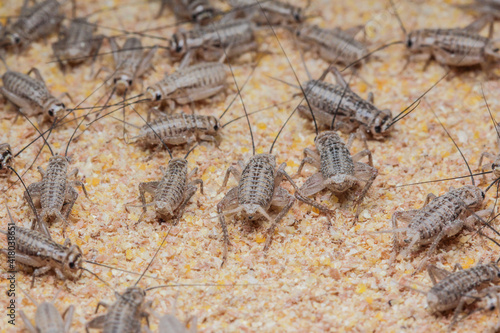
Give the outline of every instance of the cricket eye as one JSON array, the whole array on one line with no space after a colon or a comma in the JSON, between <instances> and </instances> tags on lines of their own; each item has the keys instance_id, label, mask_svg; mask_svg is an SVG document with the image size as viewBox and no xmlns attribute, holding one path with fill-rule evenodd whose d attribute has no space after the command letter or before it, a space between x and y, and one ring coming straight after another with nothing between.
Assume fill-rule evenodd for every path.
<instances>
[{"instance_id":1,"label":"cricket eye","mask_svg":"<svg viewBox=\"0 0 500 333\"><path fill-rule=\"evenodd\" d=\"M127 82L130 87L132 84L132 80L128 80Z\"/></svg>"},{"instance_id":2,"label":"cricket eye","mask_svg":"<svg viewBox=\"0 0 500 333\"><path fill-rule=\"evenodd\" d=\"M48 110L48 112L49 116L53 117L54 116L54 112L53 109L52 109Z\"/></svg>"},{"instance_id":3,"label":"cricket eye","mask_svg":"<svg viewBox=\"0 0 500 333\"><path fill-rule=\"evenodd\" d=\"M411 39L408 39L407 43L407 47L410 48L412 47L413 43Z\"/></svg>"},{"instance_id":4,"label":"cricket eye","mask_svg":"<svg viewBox=\"0 0 500 333\"><path fill-rule=\"evenodd\" d=\"M156 101L157 101L161 100L162 96L161 93L157 92L155 96Z\"/></svg>"},{"instance_id":5,"label":"cricket eye","mask_svg":"<svg viewBox=\"0 0 500 333\"><path fill-rule=\"evenodd\" d=\"M375 126L374 130L375 130L376 133L381 133L381 126Z\"/></svg>"},{"instance_id":6,"label":"cricket eye","mask_svg":"<svg viewBox=\"0 0 500 333\"><path fill-rule=\"evenodd\" d=\"M75 263L74 262L70 262L69 265L70 268L73 269L75 268Z\"/></svg>"}]
</instances>

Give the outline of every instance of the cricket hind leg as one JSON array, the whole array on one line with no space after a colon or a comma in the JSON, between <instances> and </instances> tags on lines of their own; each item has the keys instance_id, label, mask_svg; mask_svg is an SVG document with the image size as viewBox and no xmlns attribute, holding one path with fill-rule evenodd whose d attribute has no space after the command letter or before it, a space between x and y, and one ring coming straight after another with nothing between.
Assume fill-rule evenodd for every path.
<instances>
[{"instance_id":1,"label":"cricket hind leg","mask_svg":"<svg viewBox=\"0 0 500 333\"><path fill-rule=\"evenodd\" d=\"M223 233L223 242L224 246L221 267L223 266L227 258L228 252L228 248L230 244L228 231L224 213L225 210L233 210L239 208L238 195L238 188L234 186L226 195L217 205L217 211L219 219Z\"/></svg>"},{"instance_id":2,"label":"cricket hind leg","mask_svg":"<svg viewBox=\"0 0 500 333\"><path fill-rule=\"evenodd\" d=\"M273 206L282 207L282 209L276 217L267 231L267 235L265 244L264 248L264 252L267 252L271 245L273 238L274 232L276 228L279 223L284 217L292 207L296 200L293 196L289 194L286 190L279 186L273 197L271 204Z\"/></svg>"}]
</instances>

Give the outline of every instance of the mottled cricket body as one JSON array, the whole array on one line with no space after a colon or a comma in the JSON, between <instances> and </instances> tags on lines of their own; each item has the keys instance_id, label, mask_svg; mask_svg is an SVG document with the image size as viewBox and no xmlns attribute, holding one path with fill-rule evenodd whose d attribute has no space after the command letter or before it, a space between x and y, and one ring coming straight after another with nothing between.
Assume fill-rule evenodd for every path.
<instances>
[{"instance_id":1,"label":"mottled cricket body","mask_svg":"<svg viewBox=\"0 0 500 333\"><path fill-rule=\"evenodd\" d=\"M411 58L417 56L431 60L432 57L440 64L453 67L460 67L480 65L486 71L492 63L500 60L499 48L495 44L495 40L491 39L493 31L490 27L490 32L488 37L483 37L477 33L487 24L492 22L491 16L487 15L472 23L464 28L440 29L418 29L407 34L405 44Z\"/></svg>"},{"instance_id":2,"label":"mottled cricket body","mask_svg":"<svg viewBox=\"0 0 500 333\"><path fill-rule=\"evenodd\" d=\"M304 89L318 125L326 126L330 127L335 116L335 129L347 133L351 133L358 129L358 133L363 139L367 134L376 139L381 139L389 134L389 129L392 124L393 117L391 111L387 109L381 110L374 105L373 95L369 94L368 101L362 98L351 90L339 72L334 68L332 68L337 80L337 84L333 84L319 80L310 80L304 84ZM311 112L307 106L300 106L298 109L301 115L311 119Z\"/></svg>"},{"instance_id":3,"label":"mottled cricket body","mask_svg":"<svg viewBox=\"0 0 500 333\"><path fill-rule=\"evenodd\" d=\"M208 25L204 27L198 27L188 31L179 31L172 36L169 47L169 55L172 60L178 60L183 59L181 67L183 67L191 62L191 60L217 61L223 57L232 58L236 57L248 52L257 51L258 47L254 34L255 26L253 22L243 19L239 19L226 22L219 22Z\"/></svg>"},{"instance_id":4,"label":"mottled cricket body","mask_svg":"<svg viewBox=\"0 0 500 333\"><path fill-rule=\"evenodd\" d=\"M78 279L82 273L81 265L83 260L81 249L76 245L72 245L68 238L63 245L54 242L50 237L35 230L32 230L15 225L9 225L7 232L0 229L0 232L8 237L15 237L15 250L16 248L15 259L16 263L24 265L33 269L33 285L35 277L42 275L51 270L55 271L57 277L62 280L70 279L73 280ZM9 252L5 249L0 250L5 256Z\"/></svg>"},{"instance_id":5,"label":"mottled cricket body","mask_svg":"<svg viewBox=\"0 0 500 333\"><path fill-rule=\"evenodd\" d=\"M21 9L20 15L17 21L6 27L0 45L4 47L24 47L36 40L46 36L57 30L64 17L59 11L61 6L59 2L55 0L46 0L39 3L35 3L32 7L28 7L28 1L25 1Z\"/></svg>"},{"instance_id":6,"label":"mottled cricket body","mask_svg":"<svg viewBox=\"0 0 500 333\"><path fill-rule=\"evenodd\" d=\"M13 156L10 145L7 143L3 143L1 144L0 145L0 177L5 176L7 176L10 172L9 166L10 167L11 167L13 162Z\"/></svg>"},{"instance_id":7,"label":"mottled cricket body","mask_svg":"<svg viewBox=\"0 0 500 333\"><path fill-rule=\"evenodd\" d=\"M223 189L227 184L230 174L232 174L238 182L238 186L234 187L228 191L224 198L217 204L217 210L223 232L223 241L224 245L223 264L227 257L228 246L230 242L225 219L225 215L232 215L239 214L246 220L253 221L263 217L272 223L268 230L264 250L267 251L271 245L274 232L278 224L287 213L295 202L295 198L279 185L284 177L297 189L298 188L289 175L285 172L286 163L283 163L276 169L276 158L274 154L263 154L253 155L245 166L240 160L239 169L232 166L227 170L222 186ZM281 208L280 212L274 220L267 213L272 206Z\"/></svg>"},{"instance_id":8,"label":"mottled cricket body","mask_svg":"<svg viewBox=\"0 0 500 333\"><path fill-rule=\"evenodd\" d=\"M498 294L499 286L491 285L500 281L500 269L494 261L488 264L480 264L471 268L463 269L460 264L455 265L454 271L452 272L439 268L434 265L428 265L427 270L433 285L428 291L423 291L417 290L427 295L427 302L431 311L436 312L441 312L454 310L453 317L448 330L449 331L458 320L466 305L476 302L480 302L496 306L498 299Z\"/></svg>"},{"instance_id":9,"label":"mottled cricket body","mask_svg":"<svg viewBox=\"0 0 500 333\"><path fill-rule=\"evenodd\" d=\"M52 48L55 56L62 66L66 64L73 66L77 65L83 62L88 58L92 56L96 56L104 39L104 35L94 35L96 28L96 26L88 22L86 18L74 18L71 22L68 28L64 29L60 35L58 41L52 44Z\"/></svg>"},{"instance_id":10,"label":"mottled cricket body","mask_svg":"<svg viewBox=\"0 0 500 333\"><path fill-rule=\"evenodd\" d=\"M199 24L203 25L207 24L214 19L215 16L219 11L211 5L209 0L162 0L160 9L158 14L158 18L162 14L164 10L167 6L171 9L178 21L190 21Z\"/></svg>"},{"instance_id":11,"label":"mottled cricket body","mask_svg":"<svg viewBox=\"0 0 500 333\"><path fill-rule=\"evenodd\" d=\"M101 301L97 304L96 313L101 305L108 309L106 314L94 318L85 324L86 332L88 333L90 329L98 329L105 333L142 333L142 320L149 317L148 311L151 305L152 301L145 301L146 293L144 289L137 287L128 287L123 294L116 293L116 300L112 305Z\"/></svg>"},{"instance_id":12,"label":"mottled cricket body","mask_svg":"<svg viewBox=\"0 0 500 333\"><path fill-rule=\"evenodd\" d=\"M264 1L248 0L229 0L229 4L234 8L232 9L238 11L237 15L241 15L247 19L252 21L259 25L272 25L281 26L279 25L287 26L301 23L305 21L306 17L304 14L304 9L300 7L292 5L287 2L275 0Z\"/></svg>"},{"instance_id":13,"label":"mottled cricket body","mask_svg":"<svg viewBox=\"0 0 500 333\"><path fill-rule=\"evenodd\" d=\"M402 254L403 258L408 253L414 250L415 245L419 247L426 244L431 244L424 258L418 267L416 272L423 268L427 258L432 254L443 239L458 234L464 227L473 229L479 217L484 217L491 213L491 210L480 210L482 204L485 198L485 194L483 190L473 185L467 185L456 189L452 187L448 192L438 197L431 193L428 194L423 207L415 210L401 211L395 212L392 217L392 224L394 231L393 252L389 263L393 263L401 247L401 243L398 234L405 233L404 243L407 244ZM398 229L398 222L402 221L409 222L405 228Z\"/></svg>"},{"instance_id":14,"label":"mottled cricket body","mask_svg":"<svg viewBox=\"0 0 500 333\"><path fill-rule=\"evenodd\" d=\"M52 302L45 302L38 304L32 299L36 306L37 307L35 315L35 327L30 321L22 309L19 313L27 330L31 333L69 333L75 309L73 305L69 306L62 315L59 312Z\"/></svg>"},{"instance_id":15,"label":"mottled cricket body","mask_svg":"<svg viewBox=\"0 0 500 333\"><path fill-rule=\"evenodd\" d=\"M312 164L320 170L306 180L306 181L296 194L297 199L301 200L301 196L311 196L325 189L327 189L335 194L343 193L357 185L365 185L355 201L356 210L355 221L357 221L359 216L361 203L378 174L378 170L373 167L372 158L370 150L366 149L352 156L349 150L355 135L351 135L347 146L342 140L336 132L332 131L327 131L319 134L315 139L316 151L309 148L304 149L304 158L299 166L298 173L299 175L305 163ZM329 212L330 210L322 205L316 203L315 207L324 212ZM360 159L367 156L369 160L368 165L359 161Z\"/></svg>"},{"instance_id":16,"label":"mottled cricket body","mask_svg":"<svg viewBox=\"0 0 500 333\"><path fill-rule=\"evenodd\" d=\"M3 87L0 87L0 92L5 98L18 107L20 112L27 116L39 116L39 122L41 123L45 120L52 121L56 118L61 117L61 113L66 110L65 105L50 93L40 73L36 68L32 68L27 74L16 72L9 70L2 75ZM35 74L36 78L29 76L32 71Z\"/></svg>"},{"instance_id":17,"label":"mottled cricket body","mask_svg":"<svg viewBox=\"0 0 500 333\"><path fill-rule=\"evenodd\" d=\"M47 171L40 167L37 168L42 177L41 181L29 185L24 193L25 199L32 205L30 198L34 199L32 209L36 216L40 216L39 221L38 229L48 235L49 233L46 222L60 217L64 224L63 233L67 226L67 220L72 208L78 197L78 193L73 186L81 186L87 198L89 197L83 182L79 180L69 181L68 178L75 176L79 173L77 167L68 173L70 161L67 157L60 155L54 155L49 160ZM40 215L36 206L41 208ZM33 229L37 226L33 224Z\"/></svg>"},{"instance_id":18,"label":"mottled cricket body","mask_svg":"<svg viewBox=\"0 0 500 333\"><path fill-rule=\"evenodd\" d=\"M227 87L227 69L225 65L219 62L204 62L181 68L169 75L167 74L164 79L146 89L145 98L156 102L164 101L168 103L171 110L175 109L175 103L182 104L187 104L206 99L225 91Z\"/></svg>"},{"instance_id":19,"label":"mottled cricket body","mask_svg":"<svg viewBox=\"0 0 500 333\"><path fill-rule=\"evenodd\" d=\"M176 113L177 114L166 115L152 121L147 125L142 126L138 135L132 139L155 145L162 144L162 141L168 145L181 145L186 144L190 145L194 142L199 141L204 141L217 142L216 137L222 127L218 119L213 116L198 115L194 114Z\"/></svg>"},{"instance_id":20,"label":"mottled cricket body","mask_svg":"<svg viewBox=\"0 0 500 333\"><path fill-rule=\"evenodd\" d=\"M498 152L496 155L492 153L488 152L483 152L480 157L478 165L480 168L482 172L489 171L493 171L493 174L495 178L500 178L500 136L498 136L498 134L500 130L500 125L496 125L497 141L497 146ZM486 158L492 161L494 162L492 163L482 164L484 158ZM483 175L484 179L487 176Z\"/></svg>"},{"instance_id":21,"label":"mottled cricket body","mask_svg":"<svg viewBox=\"0 0 500 333\"><path fill-rule=\"evenodd\" d=\"M159 46L155 46L149 50L145 52L140 39L135 37L127 38L121 50L113 37L109 39L111 48L113 52L113 56L115 65L115 71L113 75L113 84L116 89L117 93L122 94L131 89L133 84L136 79L141 77L148 69L152 67L152 60Z\"/></svg>"},{"instance_id":22,"label":"mottled cricket body","mask_svg":"<svg viewBox=\"0 0 500 333\"><path fill-rule=\"evenodd\" d=\"M359 31L363 29L363 26L358 26L350 29L344 30L338 27L332 29L322 28L316 25L304 23L295 30L296 39L300 47L306 50L310 50L328 63L339 63L347 66L365 57L369 52L367 46L361 42L356 40L355 37Z\"/></svg>"},{"instance_id":23,"label":"mottled cricket body","mask_svg":"<svg viewBox=\"0 0 500 333\"><path fill-rule=\"evenodd\" d=\"M140 199L142 203L143 211L139 219L140 222L146 213L146 206L153 205L158 216L164 220L174 219L174 225L177 224L182 217L186 207L192 197L196 192L198 184L203 195L203 181L200 179L189 180L197 173L198 168L194 168L191 172L188 173L188 163L186 159L182 158L174 158L169 161L167 168L160 167L164 177L159 181L145 182L139 184ZM153 203L146 204L145 192L153 195Z\"/></svg>"}]
</instances>

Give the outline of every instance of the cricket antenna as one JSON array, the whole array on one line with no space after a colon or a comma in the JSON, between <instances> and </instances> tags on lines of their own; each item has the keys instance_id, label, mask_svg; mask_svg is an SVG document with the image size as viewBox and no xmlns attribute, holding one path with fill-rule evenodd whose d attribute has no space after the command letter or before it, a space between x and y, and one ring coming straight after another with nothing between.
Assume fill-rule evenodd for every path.
<instances>
[{"instance_id":1,"label":"cricket antenna","mask_svg":"<svg viewBox=\"0 0 500 333\"><path fill-rule=\"evenodd\" d=\"M18 285L16 285L17 289L18 287L24 295L38 308L39 307L39 303L26 291ZM10 216L10 213L9 214Z\"/></svg>"},{"instance_id":2,"label":"cricket antenna","mask_svg":"<svg viewBox=\"0 0 500 333\"><path fill-rule=\"evenodd\" d=\"M14 172L21 182L25 190L28 195L28 203L33 211L35 215L36 221L37 221L39 226L43 226L42 225L40 221L40 218L36 209L32 198L24 182L21 177L17 172L15 169L10 166L8 166L9 169ZM11 222L12 221L12 217L10 213L9 209L7 205L7 200L5 203Z\"/></svg>"},{"instance_id":3,"label":"cricket antenna","mask_svg":"<svg viewBox=\"0 0 500 333\"><path fill-rule=\"evenodd\" d=\"M286 101L278 103L275 103L269 106L248 113L248 115L252 115L258 113L271 109L278 106L287 104L295 100L295 98L293 98ZM247 116L240 116L229 121L223 125L221 125L222 128L226 127L228 125L236 121L246 117Z\"/></svg>"},{"instance_id":4,"label":"cricket antenna","mask_svg":"<svg viewBox=\"0 0 500 333\"><path fill-rule=\"evenodd\" d=\"M334 131L334 125L338 112L339 109L343 99L346 93L350 88L349 89L350 83L351 81L354 76L355 75L351 75L348 82L343 91L336 108L334 114L330 128L330 130ZM318 131L316 127L316 136L318 135Z\"/></svg>"},{"instance_id":5,"label":"cricket antenna","mask_svg":"<svg viewBox=\"0 0 500 333\"><path fill-rule=\"evenodd\" d=\"M78 268L89 273L100 281L102 282L109 288L113 291L115 291L114 288L110 287L112 286L97 275L97 274L86 268L81 266Z\"/></svg>"},{"instance_id":6,"label":"cricket antenna","mask_svg":"<svg viewBox=\"0 0 500 333\"><path fill-rule=\"evenodd\" d=\"M199 146L199 144L195 144L186 154L184 158L184 159L188 159L187 158L194 149L198 146Z\"/></svg>"},{"instance_id":7,"label":"cricket antenna","mask_svg":"<svg viewBox=\"0 0 500 333\"><path fill-rule=\"evenodd\" d=\"M483 87L483 85L481 82L481 89L482 95L486 105L488 111L491 119L494 125L494 127L497 133L497 138L500 139L500 133L497 127L498 125L498 124L495 120L493 116L490 108L485 95Z\"/></svg>"},{"instance_id":8,"label":"cricket antenna","mask_svg":"<svg viewBox=\"0 0 500 333\"><path fill-rule=\"evenodd\" d=\"M65 150L65 155L63 156L67 157L68 152L70 144L72 141L74 137L80 126L86 118L87 117L83 117L76 127L69 140ZM111 77L102 82L90 95L86 97L79 103L76 106L73 110L77 108L82 104L95 93L103 86L104 86L109 79L111 79ZM90 114L93 109L92 108L87 112L86 116Z\"/></svg>"},{"instance_id":9,"label":"cricket antenna","mask_svg":"<svg viewBox=\"0 0 500 333\"><path fill-rule=\"evenodd\" d=\"M387 128L389 128L395 124L414 111L419 105L423 97L425 97L427 93L428 93L450 74L451 70L447 72L437 81L428 89L422 94L413 102L396 116L397 117L394 117L392 122L389 124Z\"/></svg>"},{"instance_id":10,"label":"cricket antenna","mask_svg":"<svg viewBox=\"0 0 500 333\"><path fill-rule=\"evenodd\" d=\"M115 267L101 263L96 262L88 260L84 260L85 263L89 263L90 264L107 268L114 270L123 272L134 275L141 275L141 273L137 273L132 271L130 271L116 267ZM149 275L144 275L144 277L150 278L152 279L165 281L169 281L168 279L164 279L162 278L156 277Z\"/></svg>"},{"instance_id":11,"label":"cricket antenna","mask_svg":"<svg viewBox=\"0 0 500 333\"><path fill-rule=\"evenodd\" d=\"M485 189L485 193L488 192L491 187L500 180L500 176L499 178L497 178Z\"/></svg>"},{"instance_id":12,"label":"cricket antenna","mask_svg":"<svg viewBox=\"0 0 500 333\"><path fill-rule=\"evenodd\" d=\"M246 116L251 138L252 144L252 148L253 156L255 156L255 145L254 138L249 118L248 119L248 114L241 93L241 91L236 80L233 69L230 63L229 58L225 49L226 48L223 48L224 54L226 58L227 59L228 59L227 63L237 90L237 93L239 97ZM219 31L218 31L213 23L211 23L214 30L217 34L220 42L222 40Z\"/></svg>"},{"instance_id":13,"label":"cricket antenna","mask_svg":"<svg viewBox=\"0 0 500 333\"><path fill-rule=\"evenodd\" d=\"M275 38L289 65L292 70L294 76L297 81L307 103L312 115L316 130L318 129L316 119L312 111L312 108L306 93L302 86L298 77L289 58L286 53L271 23L259 0L256 0L262 13L266 19L267 22ZM285 125L286 125L297 109L297 106L292 113L288 118L278 133L273 142L270 148L269 153L271 154L275 144L278 138L283 130Z\"/></svg>"},{"instance_id":14,"label":"cricket antenna","mask_svg":"<svg viewBox=\"0 0 500 333\"><path fill-rule=\"evenodd\" d=\"M141 275L135 283L134 286L138 286L137 285L141 279L145 276L145 274L148 270L152 264L154 260L163 246L167 239L173 226L173 223L168 230L167 234L165 236L162 241L162 242L156 251L151 260Z\"/></svg>"},{"instance_id":15,"label":"cricket antenna","mask_svg":"<svg viewBox=\"0 0 500 333\"><path fill-rule=\"evenodd\" d=\"M26 115L20 111L19 111L35 129L40 135L43 139L44 140L44 144L46 144L50 151L52 156L54 156L54 153L50 145L47 140L44 136L40 131ZM49 129L50 131L49 135L55 126L57 119L58 118L55 118L53 123ZM40 152L43 148L43 145L41 149Z\"/></svg>"},{"instance_id":16,"label":"cricket antenna","mask_svg":"<svg viewBox=\"0 0 500 333\"><path fill-rule=\"evenodd\" d=\"M158 138L166 149L170 157L170 159L173 159L173 156L170 150L164 141L161 137L154 129L148 121L144 119L140 113L131 105L130 106L135 113L140 117L153 132L157 138Z\"/></svg>"},{"instance_id":17,"label":"cricket antenna","mask_svg":"<svg viewBox=\"0 0 500 333\"><path fill-rule=\"evenodd\" d=\"M38 138L31 142L25 147L17 153L17 154L13 156L16 157L23 151L41 137L44 139L44 143L38 152L30 166L25 170L21 176L20 178L18 174L18 177L22 182L21 177L23 176L29 171L34 164L40 155L42 151L45 144L48 146L52 154L52 156L54 155L47 141L49 138L51 134L55 124L56 119L55 118L54 124L47 130L43 133L38 132L40 133L40 134ZM9 186L5 192L9 190L17 181L16 181L10 186ZM37 131L39 131L28 118L26 118L34 127ZM48 138L46 138L42 135L48 132L49 133L47 137ZM13 171L17 174L15 170Z\"/></svg>"},{"instance_id":18,"label":"cricket antenna","mask_svg":"<svg viewBox=\"0 0 500 333\"><path fill-rule=\"evenodd\" d=\"M246 85L254 74L255 70L260 62L262 58L263 57L259 57L259 58L255 64L252 68L250 73L247 78L243 84L241 88L241 92L245 87ZM236 93L231 101L227 107L224 111L219 117L219 121L224 116L231 107L235 101L238 96L238 93Z\"/></svg>"},{"instance_id":19,"label":"cricket antenna","mask_svg":"<svg viewBox=\"0 0 500 333\"><path fill-rule=\"evenodd\" d=\"M405 36L407 36L407 31L404 26L402 21L398 13L394 3L393 0L389 0L392 8L393 8L394 12L395 15L402 30Z\"/></svg>"},{"instance_id":20,"label":"cricket antenna","mask_svg":"<svg viewBox=\"0 0 500 333\"><path fill-rule=\"evenodd\" d=\"M400 44L404 44L404 42L402 41L394 41L387 44L381 46L368 53L362 57L354 61L350 64L343 68L340 72L343 72L351 67L356 65L364 60L368 58L375 53L391 46Z\"/></svg>"},{"instance_id":21,"label":"cricket antenna","mask_svg":"<svg viewBox=\"0 0 500 333\"><path fill-rule=\"evenodd\" d=\"M464 176L460 176L449 178L433 180L426 181L413 183L406 184L394 186L396 188L411 186L425 184L439 182L453 180L461 179L470 177L470 175L466 175ZM473 174L473 176L479 176L489 174L494 172L492 171L486 171L488 172L484 172Z\"/></svg>"},{"instance_id":22,"label":"cricket antenna","mask_svg":"<svg viewBox=\"0 0 500 333\"><path fill-rule=\"evenodd\" d=\"M427 103L435 117L448 136L450 138L462 157L469 171L471 179L472 185L475 186L475 183L472 171L464 155L455 141L451 135L441 121L430 104L428 103Z\"/></svg>"}]
</instances>

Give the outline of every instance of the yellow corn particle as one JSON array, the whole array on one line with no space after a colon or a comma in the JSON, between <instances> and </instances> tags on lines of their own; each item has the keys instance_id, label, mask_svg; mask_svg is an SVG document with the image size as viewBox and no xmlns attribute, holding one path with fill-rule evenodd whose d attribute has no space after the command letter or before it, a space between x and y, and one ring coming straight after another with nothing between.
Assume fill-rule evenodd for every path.
<instances>
[{"instance_id":1,"label":"yellow corn particle","mask_svg":"<svg viewBox=\"0 0 500 333\"><path fill-rule=\"evenodd\" d=\"M362 294L363 293L367 290L367 286L364 284L359 284L356 288L355 292L358 294Z\"/></svg>"},{"instance_id":2,"label":"yellow corn particle","mask_svg":"<svg viewBox=\"0 0 500 333\"><path fill-rule=\"evenodd\" d=\"M133 259L133 255L131 250L129 249L127 249L125 255L126 253L126 259L130 261L131 260Z\"/></svg>"},{"instance_id":3,"label":"yellow corn particle","mask_svg":"<svg viewBox=\"0 0 500 333\"><path fill-rule=\"evenodd\" d=\"M260 244L261 243L265 242L266 238L261 235L257 235L256 238L256 242Z\"/></svg>"},{"instance_id":4,"label":"yellow corn particle","mask_svg":"<svg viewBox=\"0 0 500 333\"><path fill-rule=\"evenodd\" d=\"M467 257L465 261L462 265L462 266L464 269L468 269L470 267L474 264L474 260L471 258Z\"/></svg>"}]
</instances>

